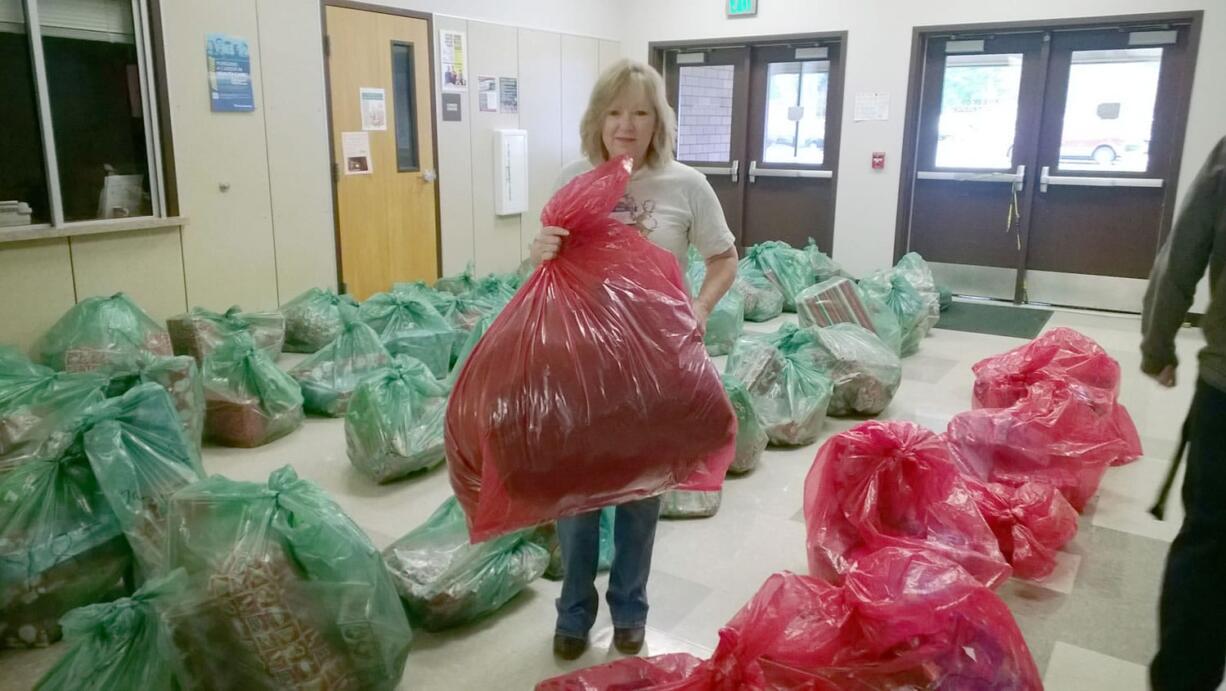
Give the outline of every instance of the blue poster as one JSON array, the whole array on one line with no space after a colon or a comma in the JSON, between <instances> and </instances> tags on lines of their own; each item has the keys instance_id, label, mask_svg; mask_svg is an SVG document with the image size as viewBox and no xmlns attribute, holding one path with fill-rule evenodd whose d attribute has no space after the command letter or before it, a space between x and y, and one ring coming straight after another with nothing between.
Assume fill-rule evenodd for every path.
<instances>
[{"instance_id":1,"label":"blue poster","mask_svg":"<svg viewBox=\"0 0 1226 691\"><path fill-rule=\"evenodd\" d=\"M206 51L208 68L211 108L212 112L250 112L255 110L248 44L245 39L221 34L211 33L206 35Z\"/></svg>"}]
</instances>

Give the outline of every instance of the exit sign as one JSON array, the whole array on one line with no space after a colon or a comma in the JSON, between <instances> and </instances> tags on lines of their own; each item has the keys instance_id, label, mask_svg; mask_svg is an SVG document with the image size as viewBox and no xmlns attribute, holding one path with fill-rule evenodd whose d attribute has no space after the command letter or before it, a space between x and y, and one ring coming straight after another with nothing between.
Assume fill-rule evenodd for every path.
<instances>
[{"instance_id":1,"label":"exit sign","mask_svg":"<svg viewBox=\"0 0 1226 691\"><path fill-rule=\"evenodd\" d=\"M756 16L757 12L757 0L726 0L726 12L728 17L749 17Z\"/></svg>"}]
</instances>

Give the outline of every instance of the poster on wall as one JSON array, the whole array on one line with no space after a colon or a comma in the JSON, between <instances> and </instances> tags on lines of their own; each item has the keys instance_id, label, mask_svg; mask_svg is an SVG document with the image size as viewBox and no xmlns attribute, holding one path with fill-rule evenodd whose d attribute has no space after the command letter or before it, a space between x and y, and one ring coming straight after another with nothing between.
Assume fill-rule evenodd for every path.
<instances>
[{"instance_id":1,"label":"poster on wall","mask_svg":"<svg viewBox=\"0 0 1226 691\"><path fill-rule=\"evenodd\" d=\"M361 87L360 92L360 102L362 129L369 131L382 131L387 130L387 121L385 95L385 90L380 88Z\"/></svg>"},{"instance_id":2,"label":"poster on wall","mask_svg":"<svg viewBox=\"0 0 1226 691\"><path fill-rule=\"evenodd\" d=\"M497 81L497 77L487 76L478 76L478 92L479 108L480 112L498 112L499 106L499 95Z\"/></svg>"},{"instance_id":3,"label":"poster on wall","mask_svg":"<svg viewBox=\"0 0 1226 691\"><path fill-rule=\"evenodd\" d=\"M519 95L518 82L517 78L500 77L501 112L513 114L518 113Z\"/></svg>"},{"instance_id":4,"label":"poster on wall","mask_svg":"<svg viewBox=\"0 0 1226 691\"><path fill-rule=\"evenodd\" d=\"M206 37L206 54L211 108L211 112L251 112L255 110L248 43L245 39L218 33L208 33Z\"/></svg>"},{"instance_id":5,"label":"poster on wall","mask_svg":"<svg viewBox=\"0 0 1226 691\"><path fill-rule=\"evenodd\" d=\"M441 53L442 89L446 91L466 91L468 87L466 64L465 45L466 37L463 32L441 31L440 36Z\"/></svg>"},{"instance_id":6,"label":"poster on wall","mask_svg":"<svg viewBox=\"0 0 1226 691\"><path fill-rule=\"evenodd\" d=\"M344 175L368 175L373 173L369 133L364 131L342 133L342 150L344 161Z\"/></svg>"}]
</instances>

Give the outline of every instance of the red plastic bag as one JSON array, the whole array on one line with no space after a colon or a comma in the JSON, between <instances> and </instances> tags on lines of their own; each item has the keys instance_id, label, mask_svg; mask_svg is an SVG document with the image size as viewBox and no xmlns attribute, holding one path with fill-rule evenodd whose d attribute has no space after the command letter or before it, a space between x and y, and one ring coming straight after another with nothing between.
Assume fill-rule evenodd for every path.
<instances>
[{"instance_id":1,"label":"red plastic bag","mask_svg":"<svg viewBox=\"0 0 1226 691\"><path fill-rule=\"evenodd\" d=\"M1074 330L1062 327L1050 330L1034 341L1009 352L982 360L972 368L976 376L973 394L974 408L1008 408L1020 401L1035 383L1057 379L1071 380L1081 384L1086 395L1092 396L1100 407L1113 406L1114 424L1129 445L1130 453L1114 461L1112 465L1121 465L1141 456L1141 441L1135 425L1125 407L1118 402L1122 371L1117 361L1111 357L1092 339Z\"/></svg>"},{"instance_id":2,"label":"red plastic bag","mask_svg":"<svg viewBox=\"0 0 1226 691\"><path fill-rule=\"evenodd\" d=\"M1055 553L1076 535L1078 528L1078 513L1056 487L1032 481L1016 488L996 483L986 483L965 475L963 480L974 496L976 504L997 538L1001 551L1012 567L1016 577L1038 581L1051 575L1056 565Z\"/></svg>"},{"instance_id":3,"label":"red plastic bag","mask_svg":"<svg viewBox=\"0 0 1226 691\"><path fill-rule=\"evenodd\" d=\"M553 197L542 212L542 223L571 231L558 257L538 268L490 327L466 361L451 396L446 421L446 447L451 483L468 519L472 541L478 542L502 533L610 505L652 496L693 478L688 488L704 491L718 490L735 453L736 419L718 373L707 354L674 256L608 216L629 183L630 161L619 158L573 180Z\"/></svg>"},{"instance_id":4,"label":"red plastic bag","mask_svg":"<svg viewBox=\"0 0 1226 691\"><path fill-rule=\"evenodd\" d=\"M813 577L782 573L770 577L760 591L720 632L720 642L712 658L692 675L687 690L798 689L825 691L900 689L955 691L1027 691L1043 689L1037 668L1007 606L996 594L976 581L959 566L931 552L892 547L867 555L849 572L842 588Z\"/></svg>"},{"instance_id":5,"label":"red plastic bag","mask_svg":"<svg viewBox=\"0 0 1226 691\"><path fill-rule=\"evenodd\" d=\"M1133 461L1142 453L1134 439L1135 429L1122 427L1119 420L1118 406L1103 402L1094 389L1069 379L1050 379L1033 384L1025 397L1011 408L973 410L956 415L949 423L947 437L953 458L961 469L979 479L1018 488L1031 481L1047 484L1059 489L1079 513L1095 494L1107 467Z\"/></svg>"},{"instance_id":6,"label":"red plastic bag","mask_svg":"<svg viewBox=\"0 0 1226 691\"><path fill-rule=\"evenodd\" d=\"M814 575L838 583L859 558L885 547L896 546L932 551L962 565L973 577L993 589L1010 576L1011 570L1000 551L996 539L938 435L909 421L869 421L831 438L819 451L805 482L804 503L810 571Z\"/></svg>"},{"instance_id":7,"label":"red plastic bag","mask_svg":"<svg viewBox=\"0 0 1226 691\"><path fill-rule=\"evenodd\" d=\"M536 691L668 691L684 688L686 679L690 677L703 660L686 653L673 653L646 658L629 657L544 680L535 686Z\"/></svg>"}]
</instances>

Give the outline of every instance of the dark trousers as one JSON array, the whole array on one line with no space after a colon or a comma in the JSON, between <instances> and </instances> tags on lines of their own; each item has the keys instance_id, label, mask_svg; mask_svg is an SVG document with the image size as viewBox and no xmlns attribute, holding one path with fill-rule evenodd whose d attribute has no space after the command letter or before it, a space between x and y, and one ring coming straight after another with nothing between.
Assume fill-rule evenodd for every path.
<instances>
[{"instance_id":1,"label":"dark trousers","mask_svg":"<svg viewBox=\"0 0 1226 691\"><path fill-rule=\"evenodd\" d=\"M1171 547L1166 566L1160 604L1160 632L1159 651L1151 665L1150 674L1154 691L1215 691L1221 683L1226 665L1226 393L1200 380L1189 417L1187 470L1182 492L1186 515L1180 531Z\"/></svg>"}]
</instances>

